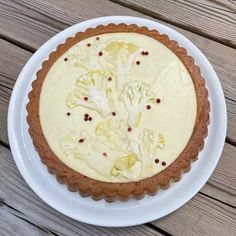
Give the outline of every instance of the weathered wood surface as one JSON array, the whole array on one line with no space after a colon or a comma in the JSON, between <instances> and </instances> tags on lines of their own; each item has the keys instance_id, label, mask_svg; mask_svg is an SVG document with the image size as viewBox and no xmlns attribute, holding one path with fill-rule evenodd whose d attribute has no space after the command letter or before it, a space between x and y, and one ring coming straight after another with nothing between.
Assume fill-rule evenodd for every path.
<instances>
[{"instance_id":1,"label":"weathered wood surface","mask_svg":"<svg viewBox=\"0 0 236 236\"><path fill-rule=\"evenodd\" d=\"M160 227L165 230L174 235L197 235L195 236L204 235L216 235L220 236L225 235L235 235L235 230L236 212L235 208L232 208L219 202L205 196L200 196L198 193L189 203L185 205L177 211L171 214L167 217L161 219L157 221L153 222L156 226Z\"/></svg>"},{"instance_id":2,"label":"weathered wood surface","mask_svg":"<svg viewBox=\"0 0 236 236\"><path fill-rule=\"evenodd\" d=\"M111 1L105 0L82 1L68 0L51 0L47 1L39 0L34 1L26 0L0 0L0 50L0 163L0 231L4 235L14 235L14 230L19 233L24 226L26 235L43 235L49 233L57 235L160 235L164 234L185 235L236 235L236 160L235 156L236 150L236 57L235 43L236 39L235 20L236 12L235 1L208 1L204 0L192 1L177 1L171 0L165 1L115 0ZM213 175L197 196L183 207L163 219L142 226L120 229L108 229L86 225L67 218L46 205L32 192L22 178L16 168L8 148L7 129L7 109L12 89L20 71L33 52L49 38L64 28L87 19L106 15L132 15L152 19L170 26L186 36L201 49L213 65L221 81L226 98L228 114L228 123L227 140L222 157ZM180 14L180 9L184 9L185 14ZM7 216L2 220L2 214ZM6 228L8 223L10 230Z\"/></svg>"},{"instance_id":3,"label":"weathered wood surface","mask_svg":"<svg viewBox=\"0 0 236 236\"><path fill-rule=\"evenodd\" d=\"M20 211L19 216L32 224L36 225L45 230L61 235L100 235L121 235L140 236L145 235L149 236L156 235L162 235L161 233L145 225L126 228L111 228L97 227L81 223L80 223L65 216L53 209L43 202L28 186L21 176L15 165L14 161L11 155L10 150L0 145L0 198L2 203L0 209L6 205L10 205L16 211Z\"/></svg>"},{"instance_id":4,"label":"weathered wood surface","mask_svg":"<svg viewBox=\"0 0 236 236\"><path fill-rule=\"evenodd\" d=\"M229 46L236 48L236 32L235 28L236 22L236 1L227 1L217 0L213 1L203 0L158 0L111 0L114 2L119 3L130 8L164 21L187 30L214 40L222 43Z\"/></svg>"},{"instance_id":5,"label":"weathered wood surface","mask_svg":"<svg viewBox=\"0 0 236 236\"><path fill-rule=\"evenodd\" d=\"M0 208L0 228L1 236L10 236L8 235L15 236L24 235L39 236L48 235L48 231L44 231L38 227L35 226L31 224L24 220L22 220L17 211L13 210L5 205L1 205Z\"/></svg>"},{"instance_id":6,"label":"weathered wood surface","mask_svg":"<svg viewBox=\"0 0 236 236\"><path fill-rule=\"evenodd\" d=\"M28 45L26 48L30 47L34 51L51 36L68 25L73 24L92 17L95 17L103 11L103 15L119 14L141 16L147 17L146 16L124 7L108 1L103 1L103 9L99 8L100 5L98 0L93 1L93 4L89 4L89 1L80 1L76 4L72 4L72 1L63 8L64 1L60 0L57 1L57 6L49 2L51 1L34 1L34 3L25 0L18 3L5 1L8 5L3 5L5 13L0 15L0 36L5 31L7 35L7 39L11 39L12 42L18 42L18 45ZM222 83L228 107L228 116L229 120L228 125L228 135L229 139L236 143L236 102L236 67L234 66L236 63L236 50L190 32L176 27L170 26L182 33L195 43L205 54L213 65ZM22 33L22 31L18 29L23 23L24 29ZM37 12L34 14L33 8L37 6ZM14 27L9 27L9 22L13 23ZM20 4L25 4L28 3L27 8ZM24 26L25 21L30 23L28 25ZM0 55L4 60L5 53ZM8 63L8 58L5 58L6 62L4 63ZM21 39L21 32L24 40ZM14 15L16 11L19 15ZM51 24L50 28L47 24ZM53 27L58 27L50 30ZM97 8L90 6L97 6ZM13 81L14 84L16 76Z\"/></svg>"},{"instance_id":7,"label":"weathered wood surface","mask_svg":"<svg viewBox=\"0 0 236 236\"><path fill-rule=\"evenodd\" d=\"M58 234L68 234L73 235L77 232L86 232L92 235L95 233L109 233L109 235L115 235L125 233L125 235L154 235L160 235L155 233L146 226L141 227L141 226L129 228L111 230L103 228L90 226L80 223L66 217L52 209L40 200L27 185L16 168L10 152L7 148L0 146L0 197L2 200L3 204L11 205L14 209L22 213L26 220L45 229ZM199 193L196 197L179 210L160 220L151 223L172 234L179 235L192 235L197 235L197 232L214 235L215 233L224 231L227 236L231 232L236 232L236 208L228 206L203 194ZM235 187L235 182L232 182ZM236 148L233 149L234 153ZM192 226L194 222L194 228Z\"/></svg>"}]
</instances>

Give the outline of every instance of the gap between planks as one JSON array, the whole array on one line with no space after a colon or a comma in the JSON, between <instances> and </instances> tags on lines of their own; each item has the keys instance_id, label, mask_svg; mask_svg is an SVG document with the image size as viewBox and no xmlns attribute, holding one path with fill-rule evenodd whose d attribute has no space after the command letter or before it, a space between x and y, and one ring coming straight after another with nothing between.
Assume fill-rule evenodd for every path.
<instances>
[{"instance_id":1,"label":"gap between planks","mask_svg":"<svg viewBox=\"0 0 236 236\"><path fill-rule=\"evenodd\" d=\"M0 226L1 235L7 235L5 236L12 235L10 236L25 235L29 235L36 236L47 235L51 234L52 235L57 235L50 232L47 230L43 229L19 216L20 214L17 210L13 209L5 204L1 202L0 209L0 219L1 223Z\"/></svg>"},{"instance_id":2,"label":"gap between planks","mask_svg":"<svg viewBox=\"0 0 236 236\"><path fill-rule=\"evenodd\" d=\"M233 36L231 36L231 40L227 38L223 38L223 34L221 34L212 30L211 35L209 30L201 30L201 24L196 23L196 17L194 22L188 21L193 19L195 15L191 11L187 12L191 15L186 16L186 9L189 10L188 7L190 7L193 11L193 4L195 4L195 7L201 7L201 9L198 9L198 20L202 19L199 16L201 12L203 12L207 7L205 3L205 5L195 1L196 2L170 1L166 1L162 0L158 1L154 0L150 1L145 1L139 0L141 1L131 0L109 0L109 1L139 12L146 15L162 21L175 26L183 29L198 35L209 39L222 44L229 47L236 49L236 40L233 41ZM211 6L212 9L208 10L208 17L210 17L210 13L213 11L214 7ZM231 31L233 31L233 27L229 25L225 25L225 28L231 28ZM218 22L219 29L222 26L221 21ZM172 15L170 18L169 13L172 8ZM178 2L183 5L177 7ZM232 14L236 12L226 11ZM223 13L219 14L219 18ZM207 2L206 0L201 2ZM217 24L217 21L213 23ZM219 9L223 11L220 7ZM218 37L215 35L217 33ZM236 25L236 18L235 23ZM162 6L165 5L165 7Z\"/></svg>"},{"instance_id":3,"label":"gap between planks","mask_svg":"<svg viewBox=\"0 0 236 236\"><path fill-rule=\"evenodd\" d=\"M223 85L226 99L227 103L229 122L228 136L231 144L236 143L236 133L234 132L236 124L235 120L236 115L235 102L233 105L233 97L235 97L236 89L234 81L235 74L234 60L236 64L236 51L228 47L219 44L215 42L195 35L189 32L182 31L178 29L182 33L188 37L201 48L206 55L208 57L215 68ZM23 19L31 24L28 30L26 25L26 29L25 32L30 29L33 31L31 35L37 36L31 40L27 39L26 41L22 40L22 41L17 40L17 42L21 42L21 46L29 44L31 48L35 51L37 47L43 43L47 38L48 28L40 22L44 21L53 25L58 25L57 21L62 22L62 20L57 18L51 23L50 20L44 20L45 16L42 20L41 12L43 8L37 12L35 10L31 10L30 16L27 16L25 10L23 11L16 3L13 7L18 11L22 10L22 14L28 19ZM64 27L65 25L69 25L70 22L73 23L75 14L67 15L65 11L66 19L63 26L60 25L60 27ZM115 4L110 5L111 2L104 2L108 5L116 10L117 9L116 13L121 11L124 7L119 7L119 5ZM59 29L53 29L49 27L50 34L53 34L59 31ZM130 15L138 15L133 11L128 9L124 9L125 13L130 11ZM4 15L5 18L12 13L12 9ZM7 37L8 41L12 40L14 34L10 33L11 37ZM16 24L16 28L25 22L21 21ZM35 25L34 19L38 20L37 24L40 25ZM37 31L35 32L31 29L37 27ZM32 44L36 39L37 45ZM14 19L21 16L20 15L16 15ZM48 13L43 14L48 17ZM10 22L11 20L7 18L7 21ZM35 13L39 19L34 16ZM46 28L46 31L40 31ZM38 42L37 39L41 39ZM50 13L51 10L47 11ZM40 4L44 5L45 3ZM14 40L11 42L14 43ZM53 35L48 36L49 37Z\"/></svg>"},{"instance_id":4,"label":"gap between planks","mask_svg":"<svg viewBox=\"0 0 236 236\"><path fill-rule=\"evenodd\" d=\"M165 235L173 234L178 235L183 235L183 231L187 235L196 235L197 230L207 233L215 233L220 229L219 224L223 224L222 230L227 231L224 233L236 232L236 212L234 208L230 207L203 194L198 194L191 200L177 211L163 218L145 225L136 227L116 229L110 229L82 224L63 215L48 206L37 197L22 178L17 170L9 150L0 146L0 154L1 158L0 173L0 196L8 205L20 212L26 217L23 217L33 223L58 234L65 235L65 232L70 232L70 235L75 235L75 233L84 232L89 233L92 235L104 234L109 235L124 235L124 232L128 232L125 235L142 235L147 232L145 235L163 235L163 229L166 233ZM161 229L160 232L156 232L156 226ZM146 227L150 224L156 225L154 227ZM193 229L191 228L193 221L195 226ZM174 230L178 230L178 233L176 234ZM208 224L204 225L205 220ZM204 220L202 217L204 214Z\"/></svg>"},{"instance_id":5,"label":"gap between planks","mask_svg":"<svg viewBox=\"0 0 236 236\"><path fill-rule=\"evenodd\" d=\"M52 235L59 236L63 234L59 234L49 229L38 225L30 220L29 219L27 216L17 209L11 206L4 201L5 200L0 198L0 219L1 217L1 211L4 207L5 214L11 214L21 220L33 226L34 227L28 227L26 228L31 228L36 227L40 232L41 230L44 232ZM157 231L159 236L163 235L164 236L170 236L171 234L154 225L150 223L147 223L143 225L145 225L155 231ZM1 142L0 145L1 147ZM155 235L157 235L156 233ZM27 227L27 224L26 225Z\"/></svg>"}]
</instances>

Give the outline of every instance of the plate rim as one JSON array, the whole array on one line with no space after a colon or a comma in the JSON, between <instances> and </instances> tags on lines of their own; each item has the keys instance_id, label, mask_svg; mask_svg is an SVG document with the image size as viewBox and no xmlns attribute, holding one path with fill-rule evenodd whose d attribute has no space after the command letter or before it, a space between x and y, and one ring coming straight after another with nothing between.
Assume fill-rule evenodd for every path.
<instances>
[{"instance_id":1,"label":"plate rim","mask_svg":"<svg viewBox=\"0 0 236 236\"><path fill-rule=\"evenodd\" d=\"M12 154L18 169L26 182L35 193L47 204L58 211L67 216L85 223L103 226L112 227L122 227L135 225L144 223L157 219L155 218L145 218L145 220L140 220L143 222L136 222L125 224L103 224L95 222L91 220L82 220L74 217L64 212L56 206L51 202L49 204L48 199L43 198L41 193L38 192L36 187L29 180L20 163L19 156L21 156L20 152L15 147L16 143L14 139L14 134L13 125L14 121L12 116L16 100L17 92L19 92L20 85L24 80L24 74L27 68L31 61L36 57L38 52L44 49L45 45L50 44L48 43L53 41L56 37L59 38L64 32L69 31L73 28L77 28L84 24L91 24L95 23L102 24L108 24L108 22L113 23L114 20L118 18L124 22L131 20L137 20L142 21L145 26L150 22L155 23L156 27L155 30L159 26L172 30L176 34L180 36L186 40L196 49L197 49L201 56L212 69L211 73L214 73L214 76L218 79L214 82L217 84L218 90L223 96L223 91L218 78L211 64L200 50L189 40L183 35L169 27L154 21L143 18L138 17L126 16L109 16L105 17L101 17L92 19L78 23L58 33L42 45L31 57L24 66L15 84L10 100L8 111L8 136ZM162 216L158 217L158 219L176 210L187 202L196 195L196 194L208 180L212 173L214 171L219 160L224 146L224 141L222 141L220 147L220 151L217 159L214 164L214 168L210 171L204 182L199 189L195 190L191 197L190 197L185 201ZM227 115L226 110L225 97L222 103L224 112L222 115L224 122L223 127L222 140L224 140L226 135L227 125Z\"/></svg>"}]
</instances>

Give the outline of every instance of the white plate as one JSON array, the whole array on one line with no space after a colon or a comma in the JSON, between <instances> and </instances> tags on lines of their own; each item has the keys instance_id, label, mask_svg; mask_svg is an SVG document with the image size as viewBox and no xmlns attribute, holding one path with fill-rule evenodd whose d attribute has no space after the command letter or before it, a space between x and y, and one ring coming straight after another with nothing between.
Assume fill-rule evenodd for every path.
<instances>
[{"instance_id":1,"label":"white plate","mask_svg":"<svg viewBox=\"0 0 236 236\"><path fill-rule=\"evenodd\" d=\"M105 226L130 226L144 223L158 219L172 212L180 207L188 201L199 191L209 178L216 166L221 154L223 148L226 132L226 108L225 101L222 89L216 74L210 63L197 47L181 34L168 27L156 22L141 18L121 16L112 16L93 19L75 25L59 33L46 42L30 59L24 67L17 80L11 97L8 115L8 131L11 150L17 166L25 180L38 196L49 205L64 214L79 221L96 225ZM209 98L211 105L209 133L207 137L204 150L200 153L198 161L192 164L192 169L189 173L184 174L180 182L172 184L171 188L164 191L160 191L155 197L147 196L141 200L131 200L127 202L123 202L107 203L103 200L99 201L94 201L90 198L81 198L78 193L69 192L64 185L59 184L54 177L47 172L46 168L40 161L38 154L35 150L28 132L28 125L26 121L26 105L28 101L28 93L31 89L31 82L36 78L35 74L49 53L54 50L58 44L64 42L66 38L73 35L79 31L83 31L89 27L94 27L100 24L107 24L112 22L119 23L136 24L140 26L146 26L151 29L156 29L160 32L169 35L171 39L177 40L181 46L187 48L189 54L195 58L196 63L200 66L202 73L206 80L206 84L209 91Z\"/></svg>"}]
</instances>

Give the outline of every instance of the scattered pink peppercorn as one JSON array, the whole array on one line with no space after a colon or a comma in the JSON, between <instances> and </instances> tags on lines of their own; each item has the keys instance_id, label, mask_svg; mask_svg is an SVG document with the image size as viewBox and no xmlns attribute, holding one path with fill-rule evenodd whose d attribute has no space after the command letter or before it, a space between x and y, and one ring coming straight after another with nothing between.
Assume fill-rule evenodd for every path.
<instances>
[{"instance_id":1,"label":"scattered pink peppercorn","mask_svg":"<svg viewBox=\"0 0 236 236\"><path fill-rule=\"evenodd\" d=\"M136 64L139 65L140 65L140 61L136 61Z\"/></svg>"},{"instance_id":2,"label":"scattered pink peppercorn","mask_svg":"<svg viewBox=\"0 0 236 236\"><path fill-rule=\"evenodd\" d=\"M68 61L68 58L64 58L64 61Z\"/></svg>"},{"instance_id":3,"label":"scattered pink peppercorn","mask_svg":"<svg viewBox=\"0 0 236 236\"><path fill-rule=\"evenodd\" d=\"M155 163L158 164L159 163L159 159L155 159Z\"/></svg>"},{"instance_id":4,"label":"scattered pink peppercorn","mask_svg":"<svg viewBox=\"0 0 236 236\"><path fill-rule=\"evenodd\" d=\"M101 50L98 55L101 56L103 55L103 52Z\"/></svg>"},{"instance_id":5,"label":"scattered pink peppercorn","mask_svg":"<svg viewBox=\"0 0 236 236\"><path fill-rule=\"evenodd\" d=\"M92 45L89 43L88 42L87 47L90 47Z\"/></svg>"},{"instance_id":6,"label":"scattered pink peppercorn","mask_svg":"<svg viewBox=\"0 0 236 236\"><path fill-rule=\"evenodd\" d=\"M88 119L90 118L86 117L85 116L84 121L88 121Z\"/></svg>"},{"instance_id":7,"label":"scattered pink peppercorn","mask_svg":"<svg viewBox=\"0 0 236 236\"><path fill-rule=\"evenodd\" d=\"M67 116L70 116L72 114L69 112L67 112Z\"/></svg>"},{"instance_id":8,"label":"scattered pink peppercorn","mask_svg":"<svg viewBox=\"0 0 236 236\"><path fill-rule=\"evenodd\" d=\"M88 120L91 121L92 121L92 117L89 117Z\"/></svg>"},{"instance_id":9,"label":"scattered pink peppercorn","mask_svg":"<svg viewBox=\"0 0 236 236\"><path fill-rule=\"evenodd\" d=\"M163 161L162 164L162 166L165 166L166 164L167 163Z\"/></svg>"},{"instance_id":10,"label":"scattered pink peppercorn","mask_svg":"<svg viewBox=\"0 0 236 236\"><path fill-rule=\"evenodd\" d=\"M108 77L108 81L112 81L112 77Z\"/></svg>"},{"instance_id":11,"label":"scattered pink peppercorn","mask_svg":"<svg viewBox=\"0 0 236 236\"><path fill-rule=\"evenodd\" d=\"M79 143L83 143L84 141L84 139L79 139Z\"/></svg>"},{"instance_id":12,"label":"scattered pink peppercorn","mask_svg":"<svg viewBox=\"0 0 236 236\"><path fill-rule=\"evenodd\" d=\"M86 117L89 117L89 114L87 113L83 115Z\"/></svg>"},{"instance_id":13,"label":"scattered pink peppercorn","mask_svg":"<svg viewBox=\"0 0 236 236\"><path fill-rule=\"evenodd\" d=\"M156 103L160 103L161 101L158 97L156 100Z\"/></svg>"},{"instance_id":14,"label":"scattered pink peppercorn","mask_svg":"<svg viewBox=\"0 0 236 236\"><path fill-rule=\"evenodd\" d=\"M101 38L97 37L96 36L96 40L99 40Z\"/></svg>"},{"instance_id":15,"label":"scattered pink peppercorn","mask_svg":"<svg viewBox=\"0 0 236 236\"><path fill-rule=\"evenodd\" d=\"M132 128L130 127L128 127L128 132L131 132L132 130Z\"/></svg>"},{"instance_id":16,"label":"scattered pink peppercorn","mask_svg":"<svg viewBox=\"0 0 236 236\"><path fill-rule=\"evenodd\" d=\"M84 97L84 100L87 101L88 101L88 97Z\"/></svg>"},{"instance_id":17,"label":"scattered pink peppercorn","mask_svg":"<svg viewBox=\"0 0 236 236\"><path fill-rule=\"evenodd\" d=\"M152 108L150 107L152 106L148 105L145 107L149 110Z\"/></svg>"},{"instance_id":18,"label":"scattered pink peppercorn","mask_svg":"<svg viewBox=\"0 0 236 236\"><path fill-rule=\"evenodd\" d=\"M105 157L107 157L107 153L105 152L104 152L101 154Z\"/></svg>"},{"instance_id":19,"label":"scattered pink peppercorn","mask_svg":"<svg viewBox=\"0 0 236 236\"><path fill-rule=\"evenodd\" d=\"M115 116L116 116L116 112L112 112L112 115Z\"/></svg>"},{"instance_id":20,"label":"scattered pink peppercorn","mask_svg":"<svg viewBox=\"0 0 236 236\"><path fill-rule=\"evenodd\" d=\"M150 54L149 53L148 51L142 51L141 54L146 56Z\"/></svg>"}]
</instances>

